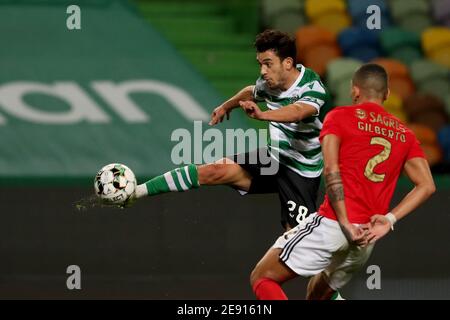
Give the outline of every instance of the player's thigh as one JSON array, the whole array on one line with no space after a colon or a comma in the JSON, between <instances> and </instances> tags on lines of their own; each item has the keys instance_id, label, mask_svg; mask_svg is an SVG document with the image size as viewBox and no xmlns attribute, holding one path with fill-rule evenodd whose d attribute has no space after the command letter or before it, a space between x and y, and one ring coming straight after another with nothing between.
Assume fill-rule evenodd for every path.
<instances>
[{"instance_id":1,"label":"player's thigh","mask_svg":"<svg viewBox=\"0 0 450 320\"><path fill-rule=\"evenodd\" d=\"M299 275L306 277L311 277L321 272L328 267L331 262L334 253L347 245L347 241L340 228L338 222L313 213L306 220L287 232L276 241L273 247L282 249L280 255L280 259L293 271Z\"/></svg>"},{"instance_id":2,"label":"player's thigh","mask_svg":"<svg viewBox=\"0 0 450 320\"><path fill-rule=\"evenodd\" d=\"M366 263L370 256L374 246L374 244L372 244L364 247L352 245L349 249L343 252L339 252L334 255L331 263L325 271L327 277L326 278L329 285L333 290L338 290L348 283L354 274L358 272L362 267Z\"/></svg>"},{"instance_id":3,"label":"player's thigh","mask_svg":"<svg viewBox=\"0 0 450 320\"><path fill-rule=\"evenodd\" d=\"M223 158L213 163L198 166L198 171L199 183L202 185L209 185L226 184L245 191L249 191L248 190L251 184L252 176L240 165L236 163L232 160L228 158Z\"/></svg>"},{"instance_id":4,"label":"player's thigh","mask_svg":"<svg viewBox=\"0 0 450 320\"><path fill-rule=\"evenodd\" d=\"M290 279L297 277L297 274L288 267L280 260L279 256L282 250L278 248L270 248L257 264L253 270L251 274L250 281L252 285L258 280L264 278L268 278L273 280L279 283L282 283Z\"/></svg>"},{"instance_id":5,"label":"player's thigh","mask_svg":"<svg viewBox=\"0 0 450 320\"><path fill-rule=\"evenodd\" d=\"M310 279L308 283L306 299L309 300L330 300L336 291L329 286L328 282L329 282L325 272L321 272Z\"/></svg>"},{"instance_id":6,"label":"player's thigh","mask_svg":"<svg viewBox=\"0 0 450 320\"><path fill-rule=\"evenodd\" d=\"M281 205L282 215L282 223L291 227L295 227L299 223L303 221L311 214L317 211L317 196L320 183L320 177L314 178L306 178L285 167L280 167L280 173L277 178L278 191Z\"/></svg>"}]
</instances>

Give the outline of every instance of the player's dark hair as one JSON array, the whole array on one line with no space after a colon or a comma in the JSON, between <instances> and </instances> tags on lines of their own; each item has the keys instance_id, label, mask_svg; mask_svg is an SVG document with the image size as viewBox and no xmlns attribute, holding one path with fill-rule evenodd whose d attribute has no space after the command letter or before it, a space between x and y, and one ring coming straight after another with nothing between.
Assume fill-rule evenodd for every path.
<instances>
[{"instance_id":1,"label":"player's dark hair","mask_svg":"<svg viewBox=\"0 0 450 320\"><path fill-rule=\"evenodd\" d=\"M370 64L365 64L358 69L353 76L352 80L354 85L360 88L363 92L365 96L370 97L374 97L383 98L387 96L388 88L388 75L385 69L381 66L373 63L368 63Z\"/></svg>"},{"instance_id":2,"label":"player's dark hair","mask_svg":"<svg viewBox=\"0 0 450 320\"><path fill-rule=\"evenodd\" d=\"M286 33L280 31L274 30L266 30L256 36L256 40L254 46L259 54L268 50L273 50L278 57L279 57L282 62L285 58L292 57L295 65L296 59L296 49L295 40Z\"/></svg>"}]
</instances>

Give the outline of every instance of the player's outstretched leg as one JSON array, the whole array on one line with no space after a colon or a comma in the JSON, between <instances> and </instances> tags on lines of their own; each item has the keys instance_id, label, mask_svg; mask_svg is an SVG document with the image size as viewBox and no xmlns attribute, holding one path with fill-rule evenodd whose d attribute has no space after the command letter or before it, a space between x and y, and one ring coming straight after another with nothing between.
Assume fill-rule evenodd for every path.
<instances>
[{"instance_id":1,"label":"player's outstretched leg","mask_svg":"<svg viewBox=\"0 0 450 320\"><path fill-rule=\"evenodd\" d=\"M225 158L214 163L197 166L193 164L174 169L137 186L136 191L136 198L140 198L149 195L155 195L168 192L179 192L197 188L201 185L230 185L241 190L248 191L251 183L251 177L249 173L244 170L241 166L229 159Z\"/></svg>"}]
</instances>

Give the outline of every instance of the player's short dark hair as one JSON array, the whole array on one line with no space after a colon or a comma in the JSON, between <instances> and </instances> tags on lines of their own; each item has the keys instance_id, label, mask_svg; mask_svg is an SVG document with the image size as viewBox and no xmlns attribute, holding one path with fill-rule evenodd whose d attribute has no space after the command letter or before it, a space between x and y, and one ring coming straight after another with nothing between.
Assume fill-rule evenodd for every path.
<instances>
[{"instance_id":1,"label":"player's short dark hair","mask_svg":"<svg viewBox=\"0 0 450 320\"><path fill-rule=\"evenodd\" d=\"M273 50L278 57L279 57L281 61L286 58L291 57L295 64L296 60L296 49L295 40L286 33L280 31L274 30L268 30L264 31L256 36L256 40L254 46L259 54L268 50Z\"/></svg>"},{"instance_id":2,"label":"player's short dark hair","mask_svg":"<svg viewBox=\"0 0 450 320\"><path fill-rule=\"evenodd\" d=\"M388 75L385 69L380 65L372 63L369 63L362 66L354 73L352 81L354 85L360 88L366 96L371 97L377 97L381 98L386 97L388 90Z\"/></svg>"}]
</instances>

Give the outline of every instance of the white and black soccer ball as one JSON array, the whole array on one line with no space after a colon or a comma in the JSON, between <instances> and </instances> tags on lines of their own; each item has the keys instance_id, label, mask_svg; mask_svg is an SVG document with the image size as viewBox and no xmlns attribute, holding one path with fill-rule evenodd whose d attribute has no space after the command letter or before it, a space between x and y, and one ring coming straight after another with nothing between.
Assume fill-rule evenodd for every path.
<instances>
[{"instance_id":1,"label":"white and black soccer ball","mask_svg":"<svg viewBox=\"0 0 450 320\"><path fill-rule=\"evenodd\" d=\"M123 204L132 196L135 191L137 183L135 176L131 169L124 165L117 163L109 164L100 169L100 170L95 177L94 182L94 186L96 194L104 203L111 204Z\"/></svg>"}]
</instances>

